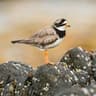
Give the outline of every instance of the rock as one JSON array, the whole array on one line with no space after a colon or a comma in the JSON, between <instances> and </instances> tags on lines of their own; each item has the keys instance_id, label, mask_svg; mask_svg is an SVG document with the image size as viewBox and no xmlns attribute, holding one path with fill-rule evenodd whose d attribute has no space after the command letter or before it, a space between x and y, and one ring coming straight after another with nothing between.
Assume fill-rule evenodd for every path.
<instances>
[{"instance_id":1,"label":"rock","mask_svg":"<svg viewBox=\"0 0 96 96\"><path fill-rule=\"evenodd\" d=\"M96 65L96 51L92 51L91 54L92 65Z\"/></svg>"},{"instance_id":2,"label":"rock","mask_svg":"<svg viewBox=\"0 0 96 96\"><path fill-rule=\"evenodd\" d=\"M88 86L84 88L79 89L82 91L84 91L82 92L86 95L84 96L95 96L96 94L96 83L95 83L92 85Z\"/></svg>"},{"instance_id":3,"label":"rock","mask_svg":"<svg viewBox=\"0 0 96 96\"><path fill-rule=\"evenodd\" d=\"M90 86L86 86L88 87L81 88L77 86L72 86L74 87L68 88L69 89L62 91L61 89L61 92L56 94L56 95L53 96L95 96L96 94L96 85L92 85Z\"/></svg>"},{"instance_id":4,"label":"rock","mask_svg":"<svg viewBox=\"0 0 96 96\"><path fill-rule=\"evenodd\" d=\"M69 49L71 50L67 51L61 59L60 62L65 62L71 70L84 70L88 72L89 71L90 71L91 62L90 53L87 51L86 51L80 47L76 47L78 48Z\"/></svg>"},{"instance_id":5,"label":"rock","mask_svg":"<svg viewBox=\"0 0 96 96\"><path fill-rule=\"evenodd\" d=\"M90 96L88 95L87 95L82 91L80 87L76 86L73 87L65 89L67 90L62 90L57 93L56 91L56 94L53 96Z\"/></svg>"},{"instance_id":6,"label":"rock","mask_svg":"<svg viewBox=\"0 0 96 96\"><path fill-rule=\"evenodd\" d=\"M24 64L22 64L19 62L10 61L10 62L2 64L0 64L0 81L5 81L7 83L14 79L15 79L19 82L24 82L24 80L25 80L27 76L30 71L33 71L32 67Z\"/></svg>"},{"instance_id":7,"label":"rock","mask_svg":"<svg viewBox=\"0 0 96 96\"><path fill-rule=\"evenodd\" d=\"M91 69L92 67L92 75L95 81L96 81L96 65L92 65Z\"/></svg>"},{"instance_id":8,"label":"rock","mask_svg":"<svg viewBox=\"0 0 96 96\"><path fill-rule=\"evenodd\" d=\"M83 70L76 72L78 71L74 71L70 70L66 64L62 62L63 63L59 62L61 63L57 64L58 71L59 69L61 73L63 78L66 79L64 78L65 76L68 82L69 80L68 84L70 81L71 85L77 84L82 87L84 87L90 84L91 82L90 78L91 78L88 72L87 72ZM66 65L66 66L65 67L65 65Z\"/></svg>"},{"instance_id":9,"label":"rock","mask_svg":"<svg viewBox=\"0 0 96 96\"><path fill-rule=\"evenodd\" d=\"M96 52L89 52L79 47L71 49L67 52L66 52L59 62L53 65L49 64L47 64L40 66L36 69L32 69L32 67L21 63L19 62L9 61L11 62L5 63L0 65L0 96L95 96L96 94L96 72Z\"/></svg>"},{"instance_id":10,"label":"rock","mask_svg":"<svg viewBox=\"0 0 96 96\"><path fill-rule=\"evenodd\" d=\"M20 90L21 86L23 86L26 79L27 79L28 75L28 73L33 71L32 67L21 63L19 62L9 61L11 62L5 63L0 65L0 87L1 93L0 91L1 96L15 96L12 94L16 94L14 92L16 91L17 93L17 88L19 85L20 89L19 87ZM15 83L11 83L14 81L17 81ZM20 96L19 94L18 96Z\"/></svg>"},{"instance_id":11,"label":"rock","mask_svg":"<svg viewBox=\"0 0 96 96\"><path fill-rule=\"evenodd\" d=\"M96 81L96 51L93 51L91 54L92 66L91 67L92 75L95 81Z\"/></svg>"},{"instance_id":12,"label":"rock","mask_svg":"<svg viewBox=\"0 0 96 96\"><path fill-rule=\"evenodd\" d=\"M71 89L74 91L70 91L71 92L67 91L74 85L77 84L79 84L77 85L83 87L87 86L88 83L89 85L90 77L85 71L82 71L77 73L73 71L70 70L70 68L69 70L67 66L63 66L66 64L60 63L59 64L53 65L47 64L49 65L44 65L39 67L31 80L32 80L31 83L32 81L31 87L29 89L30 91L28 92L30 92L28 96L54 96L64 96L65 93L66 96L70 96L71 94L75 94L74 96L76 95L77 96L76 94L81 94L80 93L79 91L81 90L78 90L77 93L75 92L77 91L72 89L74 88ZM81 87L77 87L79 88ZM85 94L84 96L86 96ZM79 96L81 95L78 95Z\"/></svg>"},{"instance_id":13,"label":"rock","mask_svg":"<svg viewBox=\"0 0 96 96\"><path fill-rule=\"evenodd\" d=\"M81 72L74 72L78 79L77 84L81 86L81 87L85 87L91 84L91 76L87 73L89 72L83 71L79 71Z\"/></svg>"},{"instance_id":14,"label":"rock","mask_svg":"<svg viewBox=\"0 0 96 96\"><path fill-rule=\"evenodd\" d=\"M33 78L33 82L32 80L33 83L31 87L30 88L31 92L29 93L33 95L31 96L55 96L53 95L57 92L58 93L62 88L64 90L65 89L72 86L72 82L71 84L68 80L69 79L65 77L63 73L62 75L58 67L53 65L47 64L49 65L44 65L39 67L36 72Z\"/></svg>"}]
</instances>

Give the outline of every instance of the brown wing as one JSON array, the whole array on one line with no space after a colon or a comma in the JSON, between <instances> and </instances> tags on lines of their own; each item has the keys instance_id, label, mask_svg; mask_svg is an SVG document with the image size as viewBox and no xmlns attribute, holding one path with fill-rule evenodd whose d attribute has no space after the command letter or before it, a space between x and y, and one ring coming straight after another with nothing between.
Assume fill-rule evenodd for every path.
<instances>
[{"instance_id":1,"label":"brown wing","mask_svg":"<svg viewBox=\"0 0 96 96\"><path fill-rule=\"evenodd\" d=\"M58 38L58 36L53 28L49 27L48 28L44 28L46 29L41 30L38 32L34 34L33 35L31 38L28 39L31 40L32 44L34 44L36 46L45 46L56 41Z\"/></svg>"},{"instance_id":2,"label":"brown wing","mask_svg":"<svg viewBox=\"0 0 96 96\"><path fill-rule=\"evenodd\" d=\"M41 48L47 48L47 46L53 43L59 38L54 29L50 28L46 28L34 34L33 35L32 37L26 40L27 39L23 40L18 40L12 41L12 43L16 43L27 44L35 46Z\"/></svg>"},{"instance_id":3,"label":"brown wing","mask_svg":"<svg viewBox=\"0 0 96 96\"><path fill-rule=\"evenodd\" d=\"M41 38L47 35L54 35L55 33L54 29L51 27L44 27L46 28L42 29L39 31L33 34L30 38L30 39L33 38Z\"/></svg>"}]
</instances>

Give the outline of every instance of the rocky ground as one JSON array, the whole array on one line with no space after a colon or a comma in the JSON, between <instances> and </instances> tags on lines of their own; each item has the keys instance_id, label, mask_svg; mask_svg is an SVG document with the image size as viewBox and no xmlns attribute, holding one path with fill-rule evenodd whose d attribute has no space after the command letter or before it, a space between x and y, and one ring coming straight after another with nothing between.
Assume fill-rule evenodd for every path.
<instances>
[{"instance_id":1,"label":"rocky ground","mask_svg":"<svg viewBox=\"0 0 96 96\"><path fill-rule=\"evenodd\" d=\"M96 82L95 84L96 78L96 53L95 51L89 52L85 50L80 47L76 47L78 48L74 48L67 51L61 59L60 61L53 65L49 64L47 64L40 66L36 69L32 68L33 67L20 63L22 62L17 62L11 61L0 65L0 96L96 96Z\"/></svg>"}]
</instances>

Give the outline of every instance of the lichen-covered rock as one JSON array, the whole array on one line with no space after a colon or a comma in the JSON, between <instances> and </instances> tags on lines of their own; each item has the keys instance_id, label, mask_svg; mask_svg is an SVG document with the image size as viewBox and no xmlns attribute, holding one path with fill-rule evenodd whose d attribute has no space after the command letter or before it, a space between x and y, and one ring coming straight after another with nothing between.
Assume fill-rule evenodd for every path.
<instances>
[{"instance_id":1,"label":"lichen-covered rock","mask_svg":"<svg viewBox=\"0 0 96 96\"><path fill-rule=\"evenodd\" d=\"M83 87L87 86L91 84L91 76L87 73L89 72L83 71L79 71L81 72L74 72L78 79L77 84L78 84L82 87Z\"/></svg>"},{"instance_id":2,"label":"lichen-covered rock","mask_svg":"<svg viewBox=\"0 0 96 96\"><path fill-rule=\"evenodd\" d=\"M79 89L82 91L84 91L82 92L86 95L84 96L96 96L96 83L94 82L95 83L91 85L84 88Z\"/></svg>"},{"instance_id":3,"label":"lichen-covered rock","mask_svg":"<svg viewBox=\"0 0 96 96\"><path fill-rule=\"evenodd\" d=\"M76 90L72 91L69 92L68 90L74 85L77 84L79 86L84 87L88 85L89 85L90 81L90 77L88 73L85 71L78 72L72 71L70 69L69 70L67 66L68 65L64 66L66 64L60 63L59 63L55 65L49 65L51 64L40 66L39 69L38 67L36 73L35 74L31 80L32 80L32 82L31 86L29 90L30 90L29 96L55 96L64 96L65 93L66 95L71 96L67 94L72 94L74 93L75 95L74 96L79 96L81 95L76 95L77 94L80 94L79 90L77 90L77 93L76 92ZM63 93L63 95L59 95L61 94ZM73 88L71 89L73 90ZM85 94L84 96L86 96Z\"/></svg>"},{"instance_id":4,"label":"lichen-covered rock","mask_svg":"<svg viewBox=\"0 0 96 96\"><path fill-rule=\"evenodd\" d=\"M63 89L57 93L56 91L56 94L53 96L90 96L88 95L87 95L82 91L80 87L76 86L70 88L68 88L64 90Z\"/></svg>"},{"instance_id":5,"label":"lichen-covered rock","mask_svg":"<svg viewBox=\"0 0 96 96\"><path fill-rule=\"evenodd\" d=\"M89 52L79 47L75 48L74 48L65 53L65 54L59 62L53 65L49 64L46 64L38 67L37 69L33 70L31 66L26 65L19 62L9 61L11 62L5 63L0 65L0 96L95 96L96 94L96 72L96 52Z\"/></svg>"},{"instance_id":6,"label":"lichen-covered rock","mask_svg":"<svg viewBox=\"0 0 96 96\"><path fill-rule=\"evenodd\" d=\"M59 93L55 93L57 94L53 96L95 96L96 94L96 85L92 85L90 86L89 86L81 88L78 86L74 86L65 90L62 91L62 89Z\"/></svg>"},{"instance_id":7,"label":"lichen-covered rock","mask_svg":"<svg viewBox=\"0 0 96 96\"><path fill-rule=\"evenodd\" d=\"M66 64L62 62L62 63L61 62L59 64L56 65L58 70L60 70L61 73L63 78L64 77L65 80L67 79L67 81L70 81L68 83L70 82L72 85L77 84L82 87L89 85L91 83L90 77L91 78L89 74L87 71L81 70L77 72L77 71L75 71L74 70L73 71L68 68L67 64ZM65 79L65 78L67 78Z\"/></svg>"},{"instance_id":8,"label":"lichen-covered rock","mask_svg":"<svg viewBox=\"0 0 96 96\"><path fill-rule=\"evenodd\" d=\"M92 68L91 72L92 70L92 75L95 81L96 81L96 65L92 65L91 69Z\"/></svg>"},{"instance_id":9,"label":"lichen-covered rock","mask_svg":"<svg viewBox=\"0 0 96 96\"><path fill-rule=\"evenodd\" d=\"M65 62L71 70L81 70L90 71L91 62L90 53L87 51L86 51L80 47L76 47L78 48L69 49L71 50L67 51L61 59L60 62Z\"/></svg>"},{"instance_id":10,"label":"lichen-covered rock","mask_svg":"<svg viewBox=\"0 0 96 96\"><path fill-rule=\"evenodd\" d=\"M96 81L96 51L93 51L91 54L92 65L91 68L92 75L95 81Z\"/></svg>"},{"instance_id":11,"label":"lichen-covered rock","mask_svg":"<svg viewBox=\"0 0 96 96\"><path fill-rule=\"evenodd\" d=\"M32 72L33 71L32 67L24 64L22 64L19 62L9 61L11 62L5 63L0 65L0 93L1 95L0 96L14 96L15 93L18 94L16 93L20 94L19 93L21 89L24 84L25 81L28 76L29 72ZM16 96L20 96L20 95L16 95Z\"/></svg>"},{"instance_id":12,"label":"lichen-covered rock","mask_svg":"<svg viewBox=\"0 0 96 96\"><path fill-rule=\"evenodd\" d=\"M39 67L36 72L33 78L33 82L32 80L33 83L31 87L30 88L31 92L29 93L33 96L54 96L54 94L62 89L65 90L63 89L67 89L67 88L72 86L72 84L69 80L68 82L68 78L63 74L62 75L59 69L60 68L56 68L58 67L50 64L47 65L44 65Z\"/></svg>"},{"instance_id":13,"label":"lichen-covered rock","mask_svg":"<svg viewBox=\"0 0 96 96\"><path fill-rule=\"evenodd\" d=\"M16 81L14 80L4 86L2 93L1 91L1 96L15 96Z\"/></svg>"},{"instance_id":14,"label":"lichen-covered rock","mask_svg":"<svg viewBox=\"0 0 96 96\"><path fill-rule=\"evenodd\" d=\"M24 64L22 64L19 62L10 61L10 62L2 64L0 64L0 81L4 81L6 83L10 82L11 80L15 79L19 82L23 82L26 78L29 72L32 71L32 67Z\"/></svg>"},{"instance_id":15,"label":"lichen-covered rock","mask_svg":"<svg viewBox=\"0 0 96 96\"><path fill-rule=\"evenodd\" d=\"M96 65L96 51L92 51L91 54L92 65Z\"/></svg>"}]
</instances>

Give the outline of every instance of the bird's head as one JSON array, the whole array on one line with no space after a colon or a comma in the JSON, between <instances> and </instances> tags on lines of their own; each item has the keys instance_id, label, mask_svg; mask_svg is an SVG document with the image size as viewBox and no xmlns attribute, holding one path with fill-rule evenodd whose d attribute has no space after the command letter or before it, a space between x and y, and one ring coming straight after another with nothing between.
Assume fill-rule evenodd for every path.
<instances>
[{"instance_id":1,"label":"bird's head","mask_svg":"<svg viewBox=\"0 0 96 96\"><path fill-rule=\"evenodd\" d=\"M67 27L70 27L70 25L69 25L67 20L63 18L59 18L61 19L58 19L54 22L53 27L55 27L57 30L62 31L66 30Z\"/></svg>"}]
</instances>

